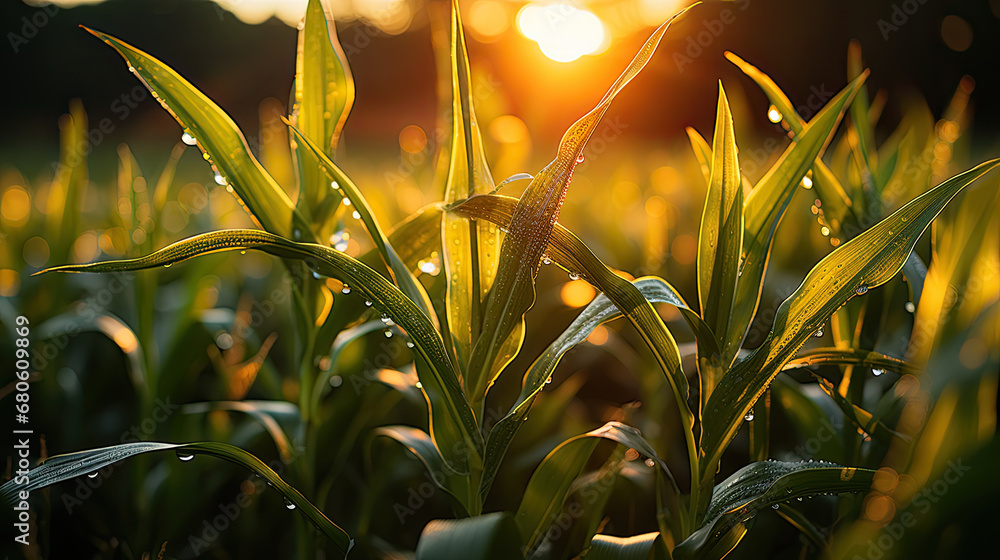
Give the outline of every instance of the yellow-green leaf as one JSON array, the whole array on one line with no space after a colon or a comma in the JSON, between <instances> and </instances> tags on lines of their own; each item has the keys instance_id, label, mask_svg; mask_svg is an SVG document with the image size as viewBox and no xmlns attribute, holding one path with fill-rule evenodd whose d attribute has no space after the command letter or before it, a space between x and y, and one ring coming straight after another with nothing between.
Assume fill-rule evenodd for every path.
<instances>
[{"instance_id":1,"label":"yellow-green leaf","mask_svg":"<svg viewBox=\"0 0 1000 560\"><path fill-rule=\"evenodd\" d=\"M726 374L709 401L710 412L705 416L703 442L707 460L703 465L703 481L711 479L723 451L732 439L744 417L777 374L805 342L839 308L852 298L862 296L869 290L887 282L901 269L920 236L951 199L972 182L1000 165L999 159L989 161L951 178L911 201L871 228L833 251L814 266L797 290L782 303L776 314L773 327L764 343Z\"/></svg>"},{"instance_id":2,"label":"yellow-green leaf","mask_svg":"<svg viewBox=\"0 0 1000 560\"><path fill-rule=\"evenodd\" d=\"M259 225L270 232L290 238L295 231L299 231L298 239L313 240L312 231L295 209L289 197L267 172L251 152L242 134L230 117L211 100L168 66L148 54L104 33L84 28L116 50L123 56L132 71L181 125L187 135L196 139L199 147L220 175L219 181L226 181L240 201Z\"/></svg>"},{"instance_id":3,"label":"yellow-green leaf","mask_svg":"<svg viewBox=\"0 0 1000 560\"><path fill-rule=\"evenodd\" d=\"M716 335L720 347L725 347L736 291L744 231L743 194L732 117L724 90L720 81L716 123L713 144L709 183L701 221L697 259L698 294L702 317ZM716 380L702 376L702 400L706 399L714 386Z\"/></svg>"}]
</instances>

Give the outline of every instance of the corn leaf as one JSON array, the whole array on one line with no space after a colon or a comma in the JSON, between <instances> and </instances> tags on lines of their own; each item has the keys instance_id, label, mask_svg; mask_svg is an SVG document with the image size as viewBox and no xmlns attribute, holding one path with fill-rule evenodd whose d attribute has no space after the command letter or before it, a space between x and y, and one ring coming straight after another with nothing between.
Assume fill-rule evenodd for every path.
<instances>
[{"instance_id":1,"label":"corn leaf","mask_svg":"<svg viewBox=\"0 0 1000 560\"><path fill-rule=\"evenodd\" d=\"M416 560L448 560L458 558L473 560L510 560L524 557L515 523L509 512L496 512L470 518L432 521L425 526L416 547Z\"/></svg>"},{"instance_id":2,"label":"corn leaf","mask_svg":"<svg viewBox=\"0 0 1000 560\"><path fill-rule=\"evenodd\" d=\"M518 202L511 219L509 231L502 244L497 275L487 302L482 332L474 346L466 384L474 410L478 408L496 375L513 357L510 346L506 344L508 337L522 324L524 313L532 306L534 299L534 280L543 254L567 192L573 171L583 156L584 148L613 99L645 66L671 22L684 12L683 10L653 33L630 64L597 105L568 129L560 142L557 157L535 176Z\"/></svg>"},{"instance_id":3,"label":"corn leaf","mask_svg":"<svg viewBox=\"0 0 1000 560\"><path fill-rule=\"evenodd\" d=\"M743 259L733 312L723 348L723 363L727 366L731 365L737 354L759 303L766 268L777 227L800 181L827 144L848 100L863 77L850 84L822 109L799 136L799 140L788 147L774 166L758 183L746 199L744 212L745 228L743 239Z\"/></svg>"},{"instance_id":4,"label":"corn leaf","mask_svg":"<svg viewBox=\"0 0 1000 560\"><path fill-rule=\"evenodd\" d=\"M300 422L301 417L296 406L288 402L282 401L211 401L207 402L186 404L181 407L180 412L184 414L203 414L215 411L228 411L245 413L259 423L272 439L282 459L286 464L292 460L291 451L291 443L285 431L277 420L278 416L290 419L296 428Z\"/></svg>"},{"instance_id":5,"label":"corn leaf","mask_svg":"<svg viewBox=\"0 0 1000 560\"><path fill-rule=\"evenodd\" d=\"M257 457L239 448L225 443L203 442L176 444L153 442L135 442L55 456L28 472L28 484L18 484L12 479L0 487L0 495L6 503L13 504L19 491L32 491L98 471L103 468L123 460L145 453L172 450L183 458L202 454L224 459L249 469L265 479L284 496L285 500L301 512L321 532L330 539L345 559L354 542L348 534L326 517L320 510Z\"/></svg>"},{"instance_id":6,"label":"corn leaf","mask_svg":"<svg viewBox=\"0 0 1000 560\"><path fill-rule=\"evenodd\" d=\"M729 326L737 285L744 231L743 192L732 118L725 92L720 81L718 104L710 170L710 179L701 221L697 259L698 294L702 317L716 335L719 346L725 348L726 344L725 336L729 331ZM715 379L702 376L702 398L707 398L715 384Z\"/></svg>"},{"instance_id":7,"label":"corn leaf","mask_svg":"<svg viewBox=\"0 0 1000 560\"><path fill-rule=\"evenodd\" d=\"M840 231L846 217L850 215L855 226L858 222L852 203L840 182L821 158L817 157L813 166L813 184L818 196L822 201L825 216L834 231ZM760 87L779 113L793 135L793 140L797 141L806 123L798 113L789 99L771 78L733 53L727 51L724 56L738 67Z\"/></svg>"},{"instance_id":8,"label":"corn leaf","mask_svg":"<svg viewBox=\"0 0 1000 560\"><path fill-rule=\"evenodd\" d=\"M313 240L311 230L296 210L285 192L264 169L251 152L242 134L230 117L213 102L177 73L157 59L113 37L100 32L84 28L119 52L127 62L130 69L181 125L186 133L197 140L199 148L233 189L234 193L261 227L273 233L289 238L298 229L303 240Z\"/></svg>"},{"instance_id":9,"label":"corn leaf","mask_svg":"<svg viewBox=\"0 0 1000 560\"><path fill-rule=\"evenodd\" d=\"M889 281L903 266L919 237L952 198L968 185L1000 164L1000 160L991 160L949 179L908 203L888 217L852 240L840 246L815 265L800 286L778 309L772 329L764 343L749 356L727 373L709 401L710 414L705 417L703 440L707 460L703 465L703 482L711 477L723 451L735 434L741 421L775 376L812 334L839 308L852 298Z\"/></svg>"},{"instance_id":10,"label":"corn leaf","mask_svg":"<svg viewBox=\"0 0 1000 560\"><path fill-rule=\"evenodd\" d=\"M535 361L524 376L521 391L515 403L504 417L495 424L487 437L483 477L480 489L481 497L485 498L500 467L504 454L525 419L535 398L550 380L559 362L566 352L587 339L597 326L621 317L622 311L602 293L597 296ZM667 303L679 307L687 307L668 283L658 277L646 277L635 280L634 285L647 301Z\"/></svg>"},{"instance_id":11,"label":"corn leaf","mask_svg":"<svg viewBox=\"0 0 1000 560\"><path fill-rule=\"evenodd\" d=\"M708 522L677 546L672 553L677 560L706 559L720 559L736 546L747 530L747 522L764 509L790 500L819 494L863 492L870 488L875 470L848 467L822 462L801 462L765 461L753 463L742 468L717 486L707 513Z\"/></svg>"},{"instance_id":12,"label":"corn leaf","mask_svg":"<svg viewBox=\"0 0 1000 560\"><path fill-rule=\"evenodd\" d=\"M625 538L606 535L596 535L592 541L591 546L582 558L586 560L656 560L669 558L668 554L662 549L663 545L658 532L654 532Z\"/></svg>"},{"instance_id":13,"label":"corn leaf","mask_svg":"<svg viewBox=\"0 0 1000 560\"><path fill-rule=\"evenodd\" d=\"M138 395L147 395L150 389L147 377L146 362L142 348L134 331L119 318L110 313L95 314L91 312L85 313L68 312L48 319L37 328L36 335L39 340L51 340L71 333L94 332L101 333L113 342L122 352L126 361L129 378Z\"/></svg>"},{"instance_id":14,"label":"corn leaf","mask_svg":"<svg viewBox=\"0 0 1000 560\"><path fill-rule=\"evenodd\" d=\"M470 482L470 477L455 473L446 467L439 451L428 434L422 430L408 426L383 426L374 431L373 437L386 437L404 446L415 458L421 462L431 478L434 484L452 496L463 508L466 515L477 515L480 511L473 509L475 505L468 502L468 498L473 495L469 488Z\"/></svg>"},{"instance_id":15,"label":"corn leaf","mask_svg":"<svg viewBox=\"0 0 1000 560\"><path fill-rule=\"evenodd\" d=\"M788 361L783 370L802 368L809 368L822 365L854 365L881 369L895 372L901 375L906 373L915 374L920 373L920 368L909 362L874 351L853 349L829 348L815 348L798 354L796 358Z\"/></svg>"},{"instance_id":16,"label":"corn leaf","mask_svg":"<svg viewBox=\"0 0 1000 560\"><path fill-rule=\"evenodd\" d=\"M317 273L336 278L350 285L353 293L373 303L373 307L390 317L404 330L412 343L423 393L428 402L431 436L443 453L445 463L458 473L468 473L470 468L481 464L483 442L471 410L460 389L455 371L440 335L423 311L409 298L377 272L359 261L326 246L294 242L261 230L223 230L194 236L168 246L150 255L133 259L54 267L44 272L104 272L127 271L170 265L193 257L222 251L254 249L285 258L302 260Z\"/></svg>"},{"instance_id":17,"label":"corn leaf","mask_svg":"<svg viewBox=\"0 0 1000 560\"><path fill-rule=\"evenodd\" d=\"M441 232L443 266L447 279L446 304L447 322L459 369L464 373L471 357L472 347L480 332L483 320L483 305L497 272L502 235L496 226L487 222L477 222L455 214L446 213L442 215ZM473 88L467 50L458 3L452 0L448 40L447 74L450 78L449 88L442 92L442 106L449 107L451 133L448 145L443 148L448 154L444 201L450 203L478 194L486 194L494 188L494 182L486 159L474 104ZM501 353L516 353L523 339L523 328L516 328L509 336Z\"/></svg>"},{"instance_id":18,"label":"corn leaf","mask_svg":"<svg viewBox=\"0 0 1000 560\"><path fill-rule=\"evenodd\" d=\"M293 108L291 112L291 120L301 132L318 146L332 159L341 133L353 105L355 96L355 86L347 60L337 38L336 28L332 17L325 13L321 0L309 0L306 10L304 25L298 36ZM301 193L297 204L300 208L304 205L308 210L317 209L325 198L337 194L326 187L328 183L315 167L314 160L309 152L296 149L299 163ZM315 216L316 221L323 222L325 217Z\"/></svg>"},{"instance_id":19,"label":"corn leaf","mask_svg":"<svg viewBox=\"0 0 1000 560\"><path fill-rule=\"evenodd\" d=\"M579 476L600 440L607 439L636 450L642 455L655 460L659 475L667 471L666 466L651 447L636 429L618 422L609 422L600 428L566 440L549 453L531 476L516 515L517 526L526 551L532 552L539 546L545 534L560 511L573 483Z\"/></svg>"},{"instance_id":20,"label":"corn leaf","mask_svg":"<svg viewBox=\"0 0 1000 560\"><path fill-rule=\"evenodd\" d=\"M437 320L427 293L400 258L377 222L371 208L366 199L351 179L315 144L293 125L289 125L297 140L302 143L304 148L315 156L320 168L331 182L345 194L344 198L350 202L355 214L369 233L393 281L424 313L427 318L436 326Z\"/></svg>"}]
</instances>

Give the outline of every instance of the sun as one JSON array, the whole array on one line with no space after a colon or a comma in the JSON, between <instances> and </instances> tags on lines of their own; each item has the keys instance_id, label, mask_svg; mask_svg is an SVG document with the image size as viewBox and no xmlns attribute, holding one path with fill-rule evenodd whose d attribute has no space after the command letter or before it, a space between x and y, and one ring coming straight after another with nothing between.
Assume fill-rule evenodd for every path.
<instances>
[{"instance_id":1,"label":"sun","mask_svg":"<svg viewBox=\"0 0 1000 560\"><path fill-rule=\"evenodd\" d=\"M608 33L603 22L592 13L561 2L543 5L529 4L523 7L517 15L518 28L524 36L537 42L542 53L552 60L559 62L571 62L585 55L601 53L606 49L608 44Z\"/></svg>"}]
</instances>

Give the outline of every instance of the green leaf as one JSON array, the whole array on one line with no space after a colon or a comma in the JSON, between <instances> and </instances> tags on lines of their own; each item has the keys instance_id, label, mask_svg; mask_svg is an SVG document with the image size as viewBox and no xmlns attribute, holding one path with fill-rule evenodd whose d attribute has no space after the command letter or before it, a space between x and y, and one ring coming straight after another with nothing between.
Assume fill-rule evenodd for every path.
<instances>
[{"instance_id":1,"label":"green leaf","mask_svg":"<svg viewBox=\"0 0 1000 560\"><path fill-rule=\"evenodd\" d=\"M723 365L731 365L739 350L759 303L766 267L777 228L800 182L828 142L849 98L861 82L863 77L851 83L823 108L805 128L796 142L789 145L778 161L761 179L746 199L744 211L745 229L743 240L743 257L735 302L723 348Z\"/></svg>"},{"instance_id":2,"label":"green leaf","mask_svg":"<svg viewBox=\"0 0 1000 560\"><path fill-rule=\"evenodd\" d=\"M471 479L467 475L457 474L447 468L438 449L428 434L422 430L407 426L383 426L374 431L373 437L386 437L402 445L417 459L421 462L435 484L454 498L465 509L465 515L475 515L479 512L472 510L473 505L468 502L469 496L473 495L470 488Z\"/></svg>"},{"instance_id":3,"label":"green leaf","mask_svg":"<svg viewBox=\"0 0 1000 560\"><path fill-rule=\"evenodd\" d=\"M702 317L716 335L720 347L725 348L727 344L725 337L728 332L737 286L744 231L743 194L732 117L724 90L720 81L715 133L713 143L710 179L701 221L697 259L698 294ZM717 380L702 376L702 403L706 401Z\"/></svg>"},{"instance_id":4,"label":"green leaf","mask_svg":"<svg viewBox=\"0 0 1000 560\"><path fill-rule=\"evenodd\" d=\"M720 559L733 549L747 531L747 522L764 509L794 499L829 493L867 492L871 485L875 470L848 467L822 462L802 462L764 461L747 465L716 486L707 514L708 522L674 548L674 557L678 560L703 559Z\"/></svg>"},{"instance_id":5,"label":"green leaf","mask_svg":"<svg viewBox=\"0 0 1000 560\"><path fill-rule=\"evenodd\" d=\"M88 31L109 45L121 54L133 72L180 124L186 133L196 138L199 147L233 189L241 202L259 225L270 232L290 238L295 230L300 231L302 239L311 240L313 236L308 225L295 209L286 193L265 170L251 152L242 134L230 117L213 102L177 73L157 59L109 35L83 27Z\"/></svg>"},{"instance_id":6,"label":"green leaf","mask_svg":"<svg viewBox=\"0 0 1000 560\"><path fill-rule=\"evenodd\" d=\"M503 238L497 227L485 222L476 222L455 214L446 213L442 215L441 234L443 269L447 279L446 304L447 322L459 369L464 373L471 357L472 347L481 332L485 300L496 275ZM466 45L458 3L453 0L447 40L449 89L441 92L443 106L449 106L451 133L448 146L442 147L449 155L444 188L444 202L450 203L478 194L485 194L494 189L494 182L485 154L475 111L472 82ZM523 328L515 328L506 341L504 350L515 354L523 339Z\"/></svg>"},{"instance_id":7,"label":"green leaf","mask_svg":"<svg viewBox=\"0 0 1000 560\"><path fill-rule=\"evenodd\" d=\"M906 373L915 374L920 373L920 368L913 364L878 352L865 350L833 348L815 348L798 354L796 358L788 361L783 370L802 368L810 368L823 365L855 365L881 369L895 372L901 375Z\"/></svg>"},{"instance_id":8,"label":"green leaf","mask_svg":"<svg viewBox=\"0 0 1000 560\"><path fill-rule=\"evenodd\" d=\"M540 544L545 534L560 511L574 481L578 478L597 445L604 438L636 450L642 455L653 459L659 467L657 471L659 475L666 471L666 465L657 457L655 452L636 429L618 422L609 422L600 428L566 440L549 453L532 475L524 494L516 516L517 525L526 551L534 551Z\"/></svg>"},{"instance_id":9,"label":"green leaf","mask_svg":"<svg viewBox=\"0 0 1000 560\"><path fill-rule=\"evenodd\" d=\"M606 535L596 535L592 541L591 546L582 558L586 560L650 560L670 557L659 550L662 546L659 531L625 538Z\"/></svg>"},{"instance_id":10,"label":"green leaf","mask_svg":"<svg viewBox=\"0 0 1000 560\"><path fill-rule=\"evenodd\" d=\"M524 314L534 303L534 280L567 191L573 171L583 156L584 148L613 99L645 66L671 22L686 10L682 10L652 34L626 69L597 105L568 129L560 142L557 157L536 175L518 202L510 222L509 230L502 243L498 272L487 302L482 333L474 346L466 385L474 410L478 410L497 374L513 357L510 346L506 344L507 339L522 323Z\"/></svg>"},{"instance_id":11,"label":"green leaf","mask_svg":"<svg viewBox=\"0 0 1000 560\"><path fill-rule=\"evenodd\" d=\"M306 10L304 25L298 36L294 93L294 103L291 113L291 120L301 132L332 158L345 123L349 115L355 99L355 86L347 60L339 43L333 18L327 15L320 0L309 0ZM328 183L314 166L314 161L308 151L296 150L299 160L301 194L297 205L313 210L318 209L325 198L334 194L327 187ZM315 216L316 220L321 223L325 221L323 216Z\"/></svg>"},{"instance_id":12,"label":"green leaf","mask_svg":"<svg viewBox=\"0 0 1000 560\"><path fill-rule=\"evenodd\" d=\"M247 414L260 424L273 440L285 464L291 461L291 443L288 438L285 431L277 421L276 416L290 417L297 425L301 420L297 407L289 402L281 401L212 401L208 402L186 404L181 407L180 412L184 414L202 414L214 411L226 411L241 412Z\"/></svg>"},{"instance_id":13,"label":"green leaf","mask_svg":"<svg viewBox=\"0 0 1000 560\"><path fill-rule=\"evenodd\" d=\"M508 560L524 557L515 523L509 512L496 512L470 518L451 520L433 520L425 526L418 542L416 550L416 560L449 560L457 558L472 560Z\"/></svg>"},{"instance_id":14,"label":"green leaf","mask_svg":"<svg viewBox=\"0 0 1000 560\"><path fill-rule=\"evenodd\" d=\"M848 216L852 221L851 225L855 228L858 221L852 203L841 183L821 158L817 156L813 166L813 184L817 195L823 203L824 215L834 232L840 232ZM771 78L733 53L727 51L724 56L738 67L760 87L782 117L782 121L788 126L793 135L793 141L798 141L806 123L795 109L793 104Z\"/></svg>"},{"instance_id":15,"label":"green leaf","mask_svg":"<svg viewBox=\"0 0 1000 560\"><path fill-rule=\"evenodd\" d=\"M537 394L545 387L565 353L588 338L597 326L621 317L622 311L602 293L597 296L535 361L524 376L521 392L508 413L494 425L487 438L484 471L480 491L484 500L499 469L506 451L518 430L525 420ZM679 307L686 307L669 284L657 277L645 277L635 280L635 286L645 299L651 302L663 302Z\"/></svg>"},{"instance_id":16,"label":"green leaf","mask_svg":"<svg viewBox=\"0 0 1000 560\"><path fill-rule=\"evenodd\" d=\"M0 486L0 495L6 503L13 504L19 491L32 491L98 471L105 467L137 455L153 452L172 450L182 457L203 454L223 459L247 468L264 478L313 524L317 529L330 539L345 558L354 544L347 533L327 518L320 510L257 457L239 448L225 443L203 442L176 444L153 442L135 442L50 457L45 463L30 470L26 476L28 484L19 484L13 479Z\"/></svg>"},{"instance_id":17,"label":"green leaf","mask_svg":"<svg viewBox=\"0 0 1000 560\"><path fill-rule=\"evenodd\" d=\"M297 139L310 152L315 156L319 165L333 185L344 193L345 200L350 201L353 211L369 233L394 283L419 307L433 324L437 327L437 318L426 292L397 254L380 227L366 199L351 179L315 144L293 125L288 124Z\"/></svg>"},{"instance_id":18,"label":"green leaf","mask_svg":"<svg viewBox=\"0 0 1000 560\"><path fill-rule=\"evenodd\" d=\"M711 185L711 164L713 159L711 146L707 142L705 138L695 129L691 127L686 127L686 131L694 154L705 181L706 186Z\"/></svg>"},{"instance_id":19,"label":"green leaf","mask_svg":"<svg viewBox=\"0 0 1000 560\"><path fill-rule=\"evenodd\" d=\"M680 357L675 340L657 312L634 285L609 269L581 240L557 222L546 247L546 254L561 266L577 273L595 286L622 311L624 315L636 329L653 353L674 394L689 451L689 466L693 472L697 471L698 453L693 431L695 417L688 404L689 386L681 366ZM515 206L515 199L494 195L474 197L453 208L454 211L490 221L505 229L510 222ZM700 317L685 304L676 306L696 335L700 371L719 367L719 352L714 335ZM673 293L677 300L683 302L678 293Z\"/></svg>"},{"instance_id":20,"label":"green leaf","mask_svg":"<svg viewBox=\"0 0 1000 560\"><path fill-rule=\"evenodd\" d=\"M392 318L406 333L412 343L423 392L428 401L431 435L439 449L443 450L445 463L458 473L468 473L470 468L481 464L483 442L471 410L460 389L455 371L440 335L423 310L381 275L363 263L329 247L313 244L294 242L261 230L224 230L194 236L168 246L152 254L134 259L55 267L43 272L103 272L128 271L170 265L193 257L223 251L255 249L284 258L302 260L317 273L336 278L350 285L354 294L373 303L374 308Z\"/></svg>"},{"instance_id":21,"label":"green leaf","mask_svg":"<svg viewBox=\"0 0 1000 560\"><path fill-rule=\"evenodd\" d=\"M35 334L39 340L43 341L65 336L69 333L94 332L101 333L117 345L125 357L129 378L138 395L145 395L150 391L143 352L134 331L117 317L110 313L99 314L68 312L51 318L38 326Z\"/></svg>"},{"instance_id":22,"label":"green leaf","mask_svg":"<svg viewBox=\"0 0 1000 560\"><path fill-rule=\"evenodd\" d=\"M703 442L707 460L703 465L703 482L711 477L722 453L735 434L743 418L773 379L804 343L839 308L849 300L889 281L902 267L920 236L950 200L968 185L1000 164L999 159L989 161L949 179L908 203L873 227L831 252L813 268L796 291L782 303L776 314L773 327L764 343L726 374L709 401L710 414L705 417Z\"/></svg>"}]
</instances>

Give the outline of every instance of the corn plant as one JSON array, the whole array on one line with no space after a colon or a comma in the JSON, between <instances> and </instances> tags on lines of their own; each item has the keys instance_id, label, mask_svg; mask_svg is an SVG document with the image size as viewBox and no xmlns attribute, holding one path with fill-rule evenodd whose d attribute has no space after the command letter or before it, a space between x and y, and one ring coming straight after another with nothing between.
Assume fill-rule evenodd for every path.
<instances>
[{"instance_id":1,"label":"corn plant","mask_svg":"<svg viewBox=\"0 0 1000 560\"><path fill-rule=\"evenodd\" d=\"M864 116L863 83L868 73L857 68L849 84L807 122L798 119L776 87L766 89L795 137L766 174L752 186L741 174L730 106L721 82L712 144L691 132L708 186L697 242L698 309L689 305L666 279L651 275L630 281L606 265L581 239L557 221L576 166L583 162L587 143L616 96L636 77L653 55L673 19L656 29L597 105L567 129L551 162L530 178L521 197L499 196L487 160L473 102L468 56L457 2L451 5L445 53L438 53L450 87L443 95L453 130L438 160L442 203L429 205L386 234L360 188L335 161L335 149L354 99L353 82L329 20L317 0L310 0L300 38L293 110L287 121L298 170L296 203L258 161L231 119L195 87L157 59L108 34L90 31L124 57L129 67L180 125L260 228L220 230L194 236L136 258L52 267L45 272L118 272L168 267L209 253L256 250L278 257L292 274L298 369L298 442L308 454L295 473L301 492L247 451L226 443L133 443L54 457L32 471L30 488L39 488L78 476L132 456L170 449L186 459L198 453L236 462L262 475L327 538L339 556L347 556L355 542L308 497L328 491L316 469L325 394L333 371L317 365L316 356L335 360L348 341L391 325L405 336L417 377L399 384L418 389L427 406L425 424L380 426L368 435L398 441L428 469L434 484L450 497L456 517L426 525L415 550L416 558L560 558L585 553L587 558L663 557L720 559L736 547L759 512L805 496L868 492L875 470L836 463L768 461L766 422L753 420L771 383L792 361L907 370L909 363L868 349L845 346L798 357L799 350L828 320L909 269L917 240L954 196L1000 163L993 159L927 189L915 187L913 199L861 228L819 261L781 305L765 342L754 350L742 349L760 300L778 227L798 187L811 171L818 190L846 199L826 173L822 156L847 109ZM563 356L605 322L624 317L647 346L667 386L680 423L688 481L677 481L658 447L625 422L611 422L559 443L533 471L515 512L486 512L484 506L513 440ZM585 516L583 534L572 547L558 550L546 536L602 440L616 443L614 452L588 480L613 479L629 459L641 458L655 478L657 532L624 539L599 533L600 506ZM535 279L544 263L552 263L601 292L526 370L509 371L525 340L524 318L535 302ZM653 304L674 306L697 340L694 372L685 373L679 346ZM723 456L744 422L751 423L751 462L716 485ZM521 392L506 413L492 419L485 404L491 388L502 374L522 376ZM356 220L370 236L374 250L358 259L338 250L340 220ZM442 294L430 294L416 275L419 261L435 250L441 255L446 280ZM327 278L337 279L344 288L332 312ZM859 166L873 167L858 139ZM301 531L300 547L310 549L308 532ZM431 302L440 298L445 303L440 314ZM9 500L14 486L9 482L2 491Z\"/></svg>"}]
</instances>

